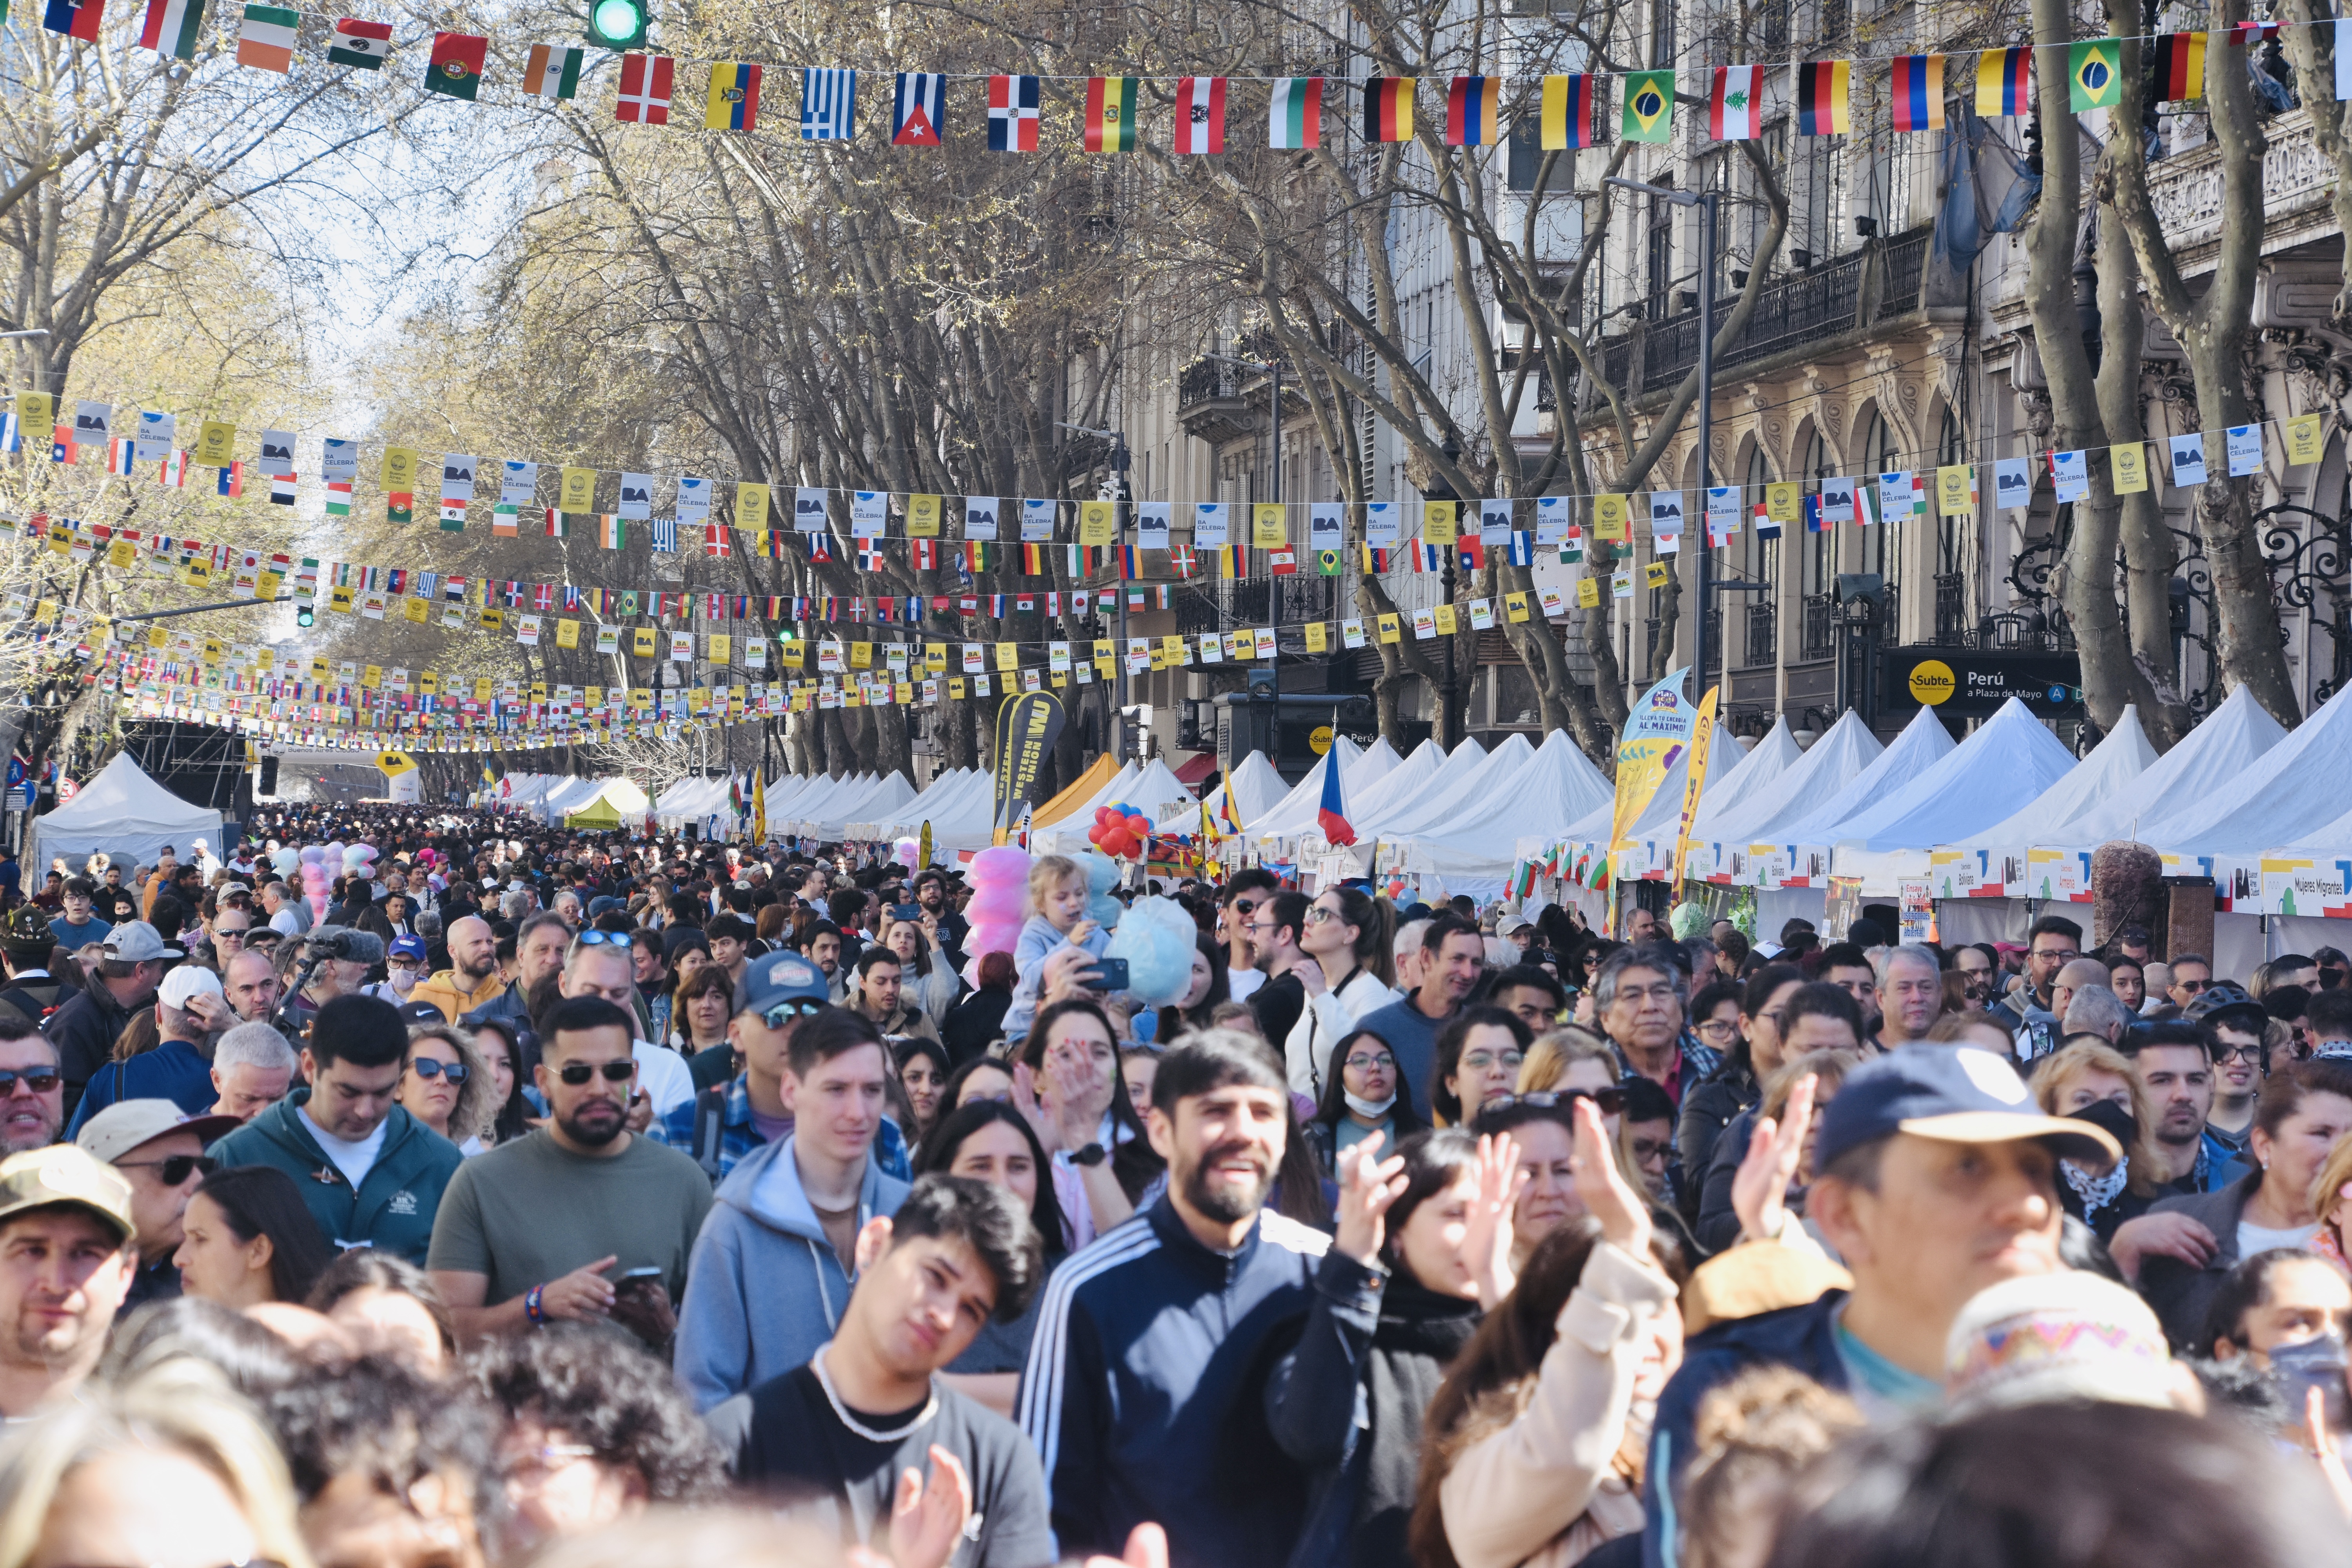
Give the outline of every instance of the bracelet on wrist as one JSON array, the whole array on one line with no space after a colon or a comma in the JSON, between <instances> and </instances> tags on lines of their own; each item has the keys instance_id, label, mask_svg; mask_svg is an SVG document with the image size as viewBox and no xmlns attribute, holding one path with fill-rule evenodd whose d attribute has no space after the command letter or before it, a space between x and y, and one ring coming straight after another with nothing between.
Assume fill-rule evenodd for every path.
<instances>
[{"instance_id":1,"label":"bracelet on wrist","mask_svg":"<svg viewBox=\"0 0 2352 1568\"><path fill-rule=\"evenodd\" d=\"M532 1326L544 1326L549 1320L543 1307L544 1285L535 1285L524 1296L524 1306L527 1319Z\"/></svg>"}]
</instances>

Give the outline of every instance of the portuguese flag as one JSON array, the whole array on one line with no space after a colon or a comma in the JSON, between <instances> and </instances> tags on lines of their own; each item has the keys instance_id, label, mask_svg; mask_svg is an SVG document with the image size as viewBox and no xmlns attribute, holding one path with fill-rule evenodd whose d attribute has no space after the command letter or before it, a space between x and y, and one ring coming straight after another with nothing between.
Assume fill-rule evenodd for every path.
<instances>
[{"instance_id":1,"label":"portuguese flag","mask_svg":"<svg viewBox=\"0 0 2352 1568\"><path fill-rule=\"evenodd\" d=\"M487 37L449 32L436 33L424 84L431 91L471 101L476 100L487 54Z\"/></svg>"}]
</instances>

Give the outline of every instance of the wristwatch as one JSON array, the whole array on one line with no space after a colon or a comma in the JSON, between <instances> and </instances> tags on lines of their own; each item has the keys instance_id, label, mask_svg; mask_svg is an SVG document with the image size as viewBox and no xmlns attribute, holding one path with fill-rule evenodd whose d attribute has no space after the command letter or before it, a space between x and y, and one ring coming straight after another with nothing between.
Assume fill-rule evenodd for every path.
<instances>
[{"instance_id":1,"label":"wristwatch","mask_svg":"<svg viewBox=\"0 0 2352 1568\"><path fill-rule=\"evenodd\" d=\"M1107 1150L1098 1142L1090 1142L1076 1151L1066 1152L1065 1157L1070 1164L1089 1167L1102 1163L1108 1157Z\"/></svg>"}]
</instances>

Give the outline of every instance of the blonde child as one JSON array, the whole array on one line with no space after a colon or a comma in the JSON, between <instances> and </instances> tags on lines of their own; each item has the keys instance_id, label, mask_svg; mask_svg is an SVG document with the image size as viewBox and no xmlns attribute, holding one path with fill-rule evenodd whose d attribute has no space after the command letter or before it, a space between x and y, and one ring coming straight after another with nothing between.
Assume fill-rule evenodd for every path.
<instances>
[{"instance_id":1,"label":"blonde child","mask_svg":"<svg viewBox=\"0 0 2352 1568\"><path fill-rule=\"evenodd\" d=\"M1109 934L1086 914L1090 893L1087 868L1067 856L1047 855L1037 858L1030 868L1027 883L1027 917L1016 942L1013 956L1019 978L1002 1027L1007 1040L1024 1038L1039 1005L1046 963L1055 953L1074 946L1097 958L1103 953Z\"/></svg>"}]
</instances>

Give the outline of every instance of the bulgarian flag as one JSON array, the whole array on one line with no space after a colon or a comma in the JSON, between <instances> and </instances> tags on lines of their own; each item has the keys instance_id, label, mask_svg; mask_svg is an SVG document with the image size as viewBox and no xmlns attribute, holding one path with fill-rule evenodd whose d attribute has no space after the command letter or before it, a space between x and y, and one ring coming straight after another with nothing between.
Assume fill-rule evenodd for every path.
<instances>
[{"instance_id":1,"label":"bulgarian flag","mask_svg":"<svg viewBox=\"0 0 2352 1568\"><path fill-rule=\"evenodd\" d=\"M352 481L348 480L331 480L325 484L325 515L348 518L352 513Z\"/></svg>"}]
</instances>

